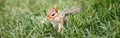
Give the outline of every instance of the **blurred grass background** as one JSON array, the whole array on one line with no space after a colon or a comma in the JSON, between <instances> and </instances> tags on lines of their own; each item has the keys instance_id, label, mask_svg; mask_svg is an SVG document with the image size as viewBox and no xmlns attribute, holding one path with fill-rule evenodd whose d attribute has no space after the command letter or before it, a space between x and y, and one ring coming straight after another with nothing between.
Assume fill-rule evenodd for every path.
<instances>
[{"instance_id":1,"label":"blurred grass background","mask_svg":"<svg viewBox=\"0 0 120 38\"><path fill-rule=\"evenodd\" d=\"M0 37L3 38L48 38L52 37L59 38L102 38L100 37L105 38L120 38L120 0L0 0ZM77 6L82 7L82 9L81 13L73 15L68 15L68 18L64 28L63 29L61 33L58 33L54 30L53 29L50 23L47 21L45 19L46 14L50 7L54 7L56 5L58 6L60 11L68 9L71 7Z\"/></svg>"}]
</instances>

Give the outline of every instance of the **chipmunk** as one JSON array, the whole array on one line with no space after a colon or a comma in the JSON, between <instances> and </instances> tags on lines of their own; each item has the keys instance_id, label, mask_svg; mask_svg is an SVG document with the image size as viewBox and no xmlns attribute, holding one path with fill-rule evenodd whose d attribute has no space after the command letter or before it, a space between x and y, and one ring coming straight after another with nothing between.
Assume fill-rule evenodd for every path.
<instances>
[{"instance_id":1,"label":"chipmunk","mask_svg":"<svg viewBox=\"0 0 120 38\"><path fill-rule=\"evenodd\" d=\"M50 8L50 10L48 12L46 17L48 21L52 24L53 27L58 29L57 32L61 32L62 29L65 22L65 19L66 15L76 13L80 11L81 11L81 9L77 7L73 8L71 8L68 10L66 10L60 13L59 11L58 13L58 6L54 6L56 7L54 9Z\"/></svg>"}]
</instances>

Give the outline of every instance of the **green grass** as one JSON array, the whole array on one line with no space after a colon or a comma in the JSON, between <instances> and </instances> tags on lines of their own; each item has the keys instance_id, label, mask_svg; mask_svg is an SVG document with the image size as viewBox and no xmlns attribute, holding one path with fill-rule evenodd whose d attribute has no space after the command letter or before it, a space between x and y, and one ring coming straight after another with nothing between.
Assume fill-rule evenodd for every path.
<instances>
[{"instance_id":1,"label":"green grass","mask_svg":"<svg viewBox=\"0 0 120 38\"><path fill-rule=\"evenodd\" d=\"M47 38L51 37L60 38L120 38L120 0L0 0L0 37L3 38ZM65 24L63 29L61 33L58 33L54 30L53 29L50 23L46 20L45 21L46 14L50 7L55 7L53 6L58 5L60 11L67 9L69 9L71 7L77 6L82 7L82 9L81 13L80 13L73 15L68 15L67 18L68 18L66 24Z\"/></svg>"}]
</instances>

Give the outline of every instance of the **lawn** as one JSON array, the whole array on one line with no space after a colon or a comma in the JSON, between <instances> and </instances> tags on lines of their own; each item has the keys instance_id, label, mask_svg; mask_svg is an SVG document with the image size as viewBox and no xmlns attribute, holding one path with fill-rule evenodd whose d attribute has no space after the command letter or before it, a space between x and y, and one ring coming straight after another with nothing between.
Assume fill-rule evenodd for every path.
<instances>
[{"instance_id":1,"label":"lawn","mask_svg":"<svg viewBox=\"0 0 120 38\"><path fill-rule=\"evenodd\" d=\"M120 38L120 0L0 0L0 37L3 38ZM81 7L82 9L82 11L80 13L76 14L68 15L67 17L67 21L63 28L61 33L57 33L56 29L55 31L50 22L46 20L46 15L48 11L49 9L50 11L50 7L54 8L55 5L57 5L59 9L59 11L62 11L68 9L72 7Z\"/></svg>"}]
</instances>

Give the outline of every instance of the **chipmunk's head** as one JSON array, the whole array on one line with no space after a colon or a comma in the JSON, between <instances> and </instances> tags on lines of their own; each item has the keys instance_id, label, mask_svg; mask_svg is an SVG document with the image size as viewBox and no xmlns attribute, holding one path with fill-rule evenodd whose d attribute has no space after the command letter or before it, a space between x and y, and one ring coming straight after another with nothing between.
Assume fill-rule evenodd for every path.
<instances>
[{"instance_id":1,"label":"chipmunk's head","mask_svg":"<svg viewBox=\"0 0 120 38\"><path fill-rule=\"evenodd\" d=\"M59 13L58 12L58 7L56 6L53 10L51 7L47 14L47 20L52 20L57 17L58 17Z\"/></svg>"}]
</instances>

